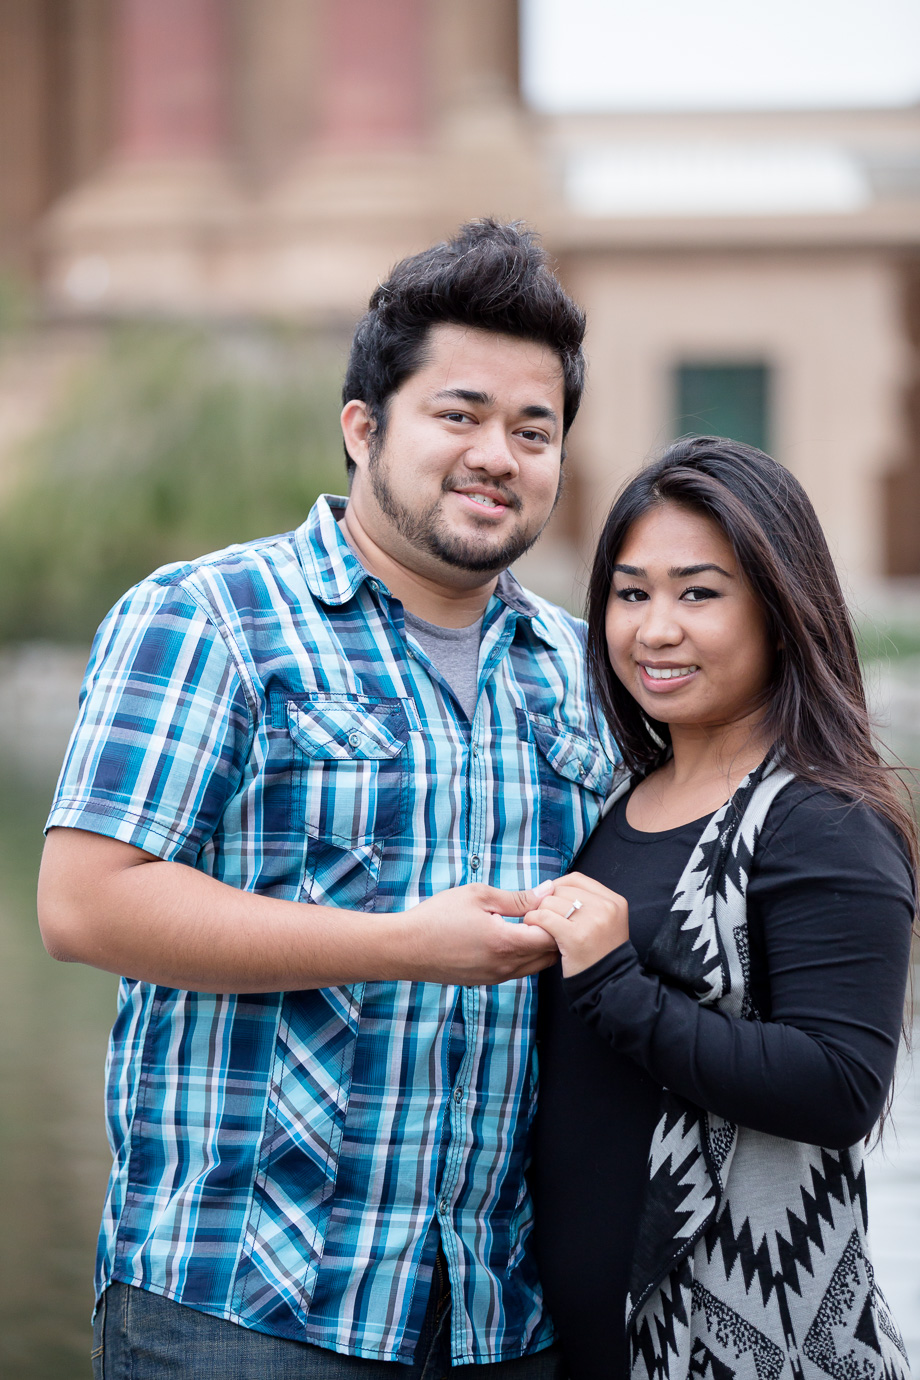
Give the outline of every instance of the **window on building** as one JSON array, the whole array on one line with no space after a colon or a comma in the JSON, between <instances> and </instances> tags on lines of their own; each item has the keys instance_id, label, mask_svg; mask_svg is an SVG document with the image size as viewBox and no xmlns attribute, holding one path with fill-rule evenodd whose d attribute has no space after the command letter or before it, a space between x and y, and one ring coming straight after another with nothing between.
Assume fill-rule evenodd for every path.
<instances>
[{"instance_id":1,"label":"window on building","mask_svg":"<svg viewBox=\"0 0 920 1380\"><path fill-rule=\"evenodd\" d=\"M674 372L673 435L678 436L690 434L724 436L768 450L770 442L770 368L761 362L744 364L713 362L707 363L679 364Z\"/></svg>"}]
</instances>

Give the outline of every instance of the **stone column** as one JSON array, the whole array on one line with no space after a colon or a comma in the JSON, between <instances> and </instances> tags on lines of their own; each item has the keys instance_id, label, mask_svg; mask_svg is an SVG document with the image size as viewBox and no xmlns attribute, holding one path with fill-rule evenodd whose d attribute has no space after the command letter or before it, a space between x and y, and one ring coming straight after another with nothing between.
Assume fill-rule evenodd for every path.
<instances>
[{"instance_id":1,"label":"stone column","mask_svg":"<svg viewBox=\"0 0 920 1380\"><path fill-rule=\"evenodd\" d=\"M228 242L241 215L241 203L228 153L231 68L228 0L110 0L114 10L113 155L104 169L55 205L47 223L47 285L55 306L79 312L142 311L197 313L212 310L220 293Z\"/></svg>"},{"instance_id":2,"label":"stone column","mask_svg":"<svg viewBox=\"0 0 920 1380\"><path fill-rule=\"evenodd\" d=\"M227 136L227 36L224 30L226 6L221 0L121 0L116 42L118 151L125 160L158 160L188 157L198 159L221 153Z\"/></svg>"},{"instance_id":3,"label":"stone column","mask_svg":"<svg viewBox=\"0 0 920 1380\"><path fill-rule=\"evenodd\" d=\"M368 149L416 143L425 132L428 110L428 0L334 0L325 6L320 41L323 49L325 77L322 83L322 110L319 136L321 144L330 149Z\"/></svg>"}]
</instances>

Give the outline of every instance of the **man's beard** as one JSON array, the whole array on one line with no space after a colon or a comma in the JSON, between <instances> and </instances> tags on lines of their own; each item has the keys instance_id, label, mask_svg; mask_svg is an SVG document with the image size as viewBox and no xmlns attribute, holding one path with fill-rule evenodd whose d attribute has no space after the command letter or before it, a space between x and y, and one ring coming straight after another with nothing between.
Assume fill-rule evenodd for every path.
<instances>
[{"instance_id":1,"label":"man's beard","mask_svg":"<svg viewBox=\"0 0 920 1380\"><path fill-rule=\"evenodd\" d=\"M521 529L507 537L502 545L489 548L448 531L439 516L437 502L423 512L414 512L396 498L389 484L386 470L380 465L379 450L369 455L368 476L374 496L381 510L394 524L400 535L417 548L430 554L452 567L479 574L496 574L510 566L532 547L543 530L545 522L532 532ZM499 490L512 510L519 512L522 504L516 496L504 493L499 485L491 485ZM445 480L442 485L442 494L464 487ZM554 505L554 509L562 487L561 473ZM470 485L477 482L475 476L470 476Z\"/></svg>"}]
</instances>

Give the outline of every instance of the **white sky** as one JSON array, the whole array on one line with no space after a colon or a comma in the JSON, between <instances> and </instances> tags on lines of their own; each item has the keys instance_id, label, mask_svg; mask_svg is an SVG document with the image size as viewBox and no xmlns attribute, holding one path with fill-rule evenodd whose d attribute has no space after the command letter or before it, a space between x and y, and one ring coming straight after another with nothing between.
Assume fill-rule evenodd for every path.
<instances>
[{"instance_id":1,"label":"white sky","mask_svg":"<svg viewBox=\"0 0 920 1380\"><path fill-rule=\"evenodd\" d=\"M548 111L791 108L901 105L920 101L920 0L522 0L524 93L536 108Z\"/></svg>"}]
</instances>

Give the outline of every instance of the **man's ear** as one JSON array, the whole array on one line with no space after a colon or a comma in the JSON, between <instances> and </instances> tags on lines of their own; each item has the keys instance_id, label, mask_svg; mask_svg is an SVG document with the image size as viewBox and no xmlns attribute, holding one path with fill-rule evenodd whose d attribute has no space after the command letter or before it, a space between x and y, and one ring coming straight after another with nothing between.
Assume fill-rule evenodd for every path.
<instances>
[{"instance_id":1,"label":"man's ear","mask_svg":"<svg viewBox=\"0 0 920 1380\"><path fill-rule=\"evenodd\" d=\"M368 461L370 444L370 439L376 429L366 403L356 398L347 402L341 413L340 422L346 449L350 457L359 469L365 469Z\"/></svg>"}]
</instances>

